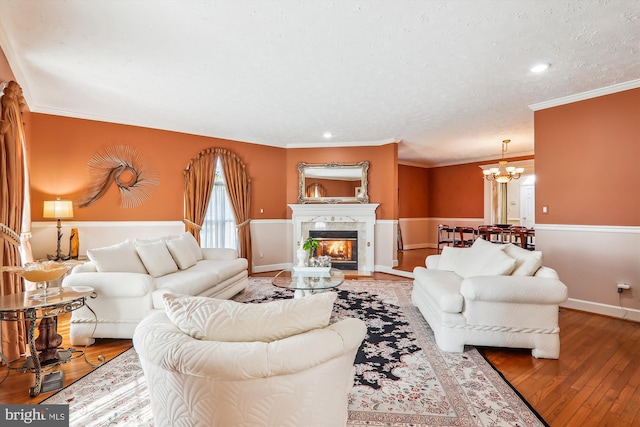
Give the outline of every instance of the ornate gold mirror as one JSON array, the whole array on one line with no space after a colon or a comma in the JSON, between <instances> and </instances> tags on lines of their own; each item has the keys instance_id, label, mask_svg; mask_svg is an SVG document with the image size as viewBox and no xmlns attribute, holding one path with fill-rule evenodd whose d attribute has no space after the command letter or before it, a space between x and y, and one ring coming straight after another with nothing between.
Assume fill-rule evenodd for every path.
<instances>
[{"instance_id":1,"label":"ornate gold mirror","mask_svg":"<svg viewBox=\"0 0 640 427\"><path fill-rule=\"evenodd\" d=\"M302 204L307 203L369 203L367 188L368 181L367 177L369 161L354 163L334 163L312 164L302 162L298 163L299 179L299 192L298 203Z\"/></svg>"}]
</instances>

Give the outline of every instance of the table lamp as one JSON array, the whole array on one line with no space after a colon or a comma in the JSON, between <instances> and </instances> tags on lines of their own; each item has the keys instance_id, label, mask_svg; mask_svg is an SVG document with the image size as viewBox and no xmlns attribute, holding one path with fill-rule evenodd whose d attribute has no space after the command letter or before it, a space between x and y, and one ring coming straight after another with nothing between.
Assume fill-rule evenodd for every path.
<instances>
[{"instance_id":1,"label":"table lamp","mask_svg":"<svg viewBox=\"0 0 640 427\"><path fill-rule=\"evenodd\" d=\"M57 261L70 259L69 258L61 255L61 240L62 236L61 227L61 219L66 219L73 218L73 203L69 200L61 200L59 196L55 201L44 201L43 218L53 218L57 219L57 251L55 255L48 255L48 259Z\"/></svg>"}]
</instances>

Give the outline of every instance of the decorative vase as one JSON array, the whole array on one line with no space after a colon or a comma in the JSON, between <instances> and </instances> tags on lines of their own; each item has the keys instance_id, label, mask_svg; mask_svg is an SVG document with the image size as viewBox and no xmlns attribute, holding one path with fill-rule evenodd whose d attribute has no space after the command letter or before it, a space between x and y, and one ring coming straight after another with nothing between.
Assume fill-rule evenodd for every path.
<instances>
[{"instance_id":1,"label":"decorative vase","mask_svg":"<svg viewBox=\"0 0 640 427\"><path fill-rule=\"evenodd\" d=\"M297 266L302 267L306 265L307 251L301 248L300 248L296 251L298 262Z\"/></svg>"},{"instance_id":2,"label":"decorative vase","mask_svg":"<svg viewBox=\"0 0 640 427\"><path fill-rule=\"evenodd\" d=\"M72 228L71 230L70 241L70 252L69 254L70 258L74 259L78 259L79 253L79 242L78 229L76 228Z\"/></svg>"}]
</instances>

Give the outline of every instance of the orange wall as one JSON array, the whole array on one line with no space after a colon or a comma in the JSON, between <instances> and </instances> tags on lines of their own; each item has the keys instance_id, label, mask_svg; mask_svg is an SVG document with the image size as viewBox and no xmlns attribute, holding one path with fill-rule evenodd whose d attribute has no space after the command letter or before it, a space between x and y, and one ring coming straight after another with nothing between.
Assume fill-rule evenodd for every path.
<instances>
[{"instance_id":1,"label":"orange wall","mask_svg":"<svg viewBox=\"0 0 640 427\"><path fill-rule=\"evenodd\" d=\"M429 216L441 218L479 218L483 217L484 186L482 172L477 163L440 167L429 169Z\"/></svg>"},{"instance_id":2,"label":"orange wall","mask_svg":"<svg viewBox=\"0 0 640 427\"><path fill-rule=\"evenodd\" d=\"M428 197L429 173L429 169L425 168L403 165L398 165L398 172L399 213L399 218L425 218L429 216L429 201Z\"/></svg>"},{"instance_id":3,"label":"orange wall","mask_svg":"<svg viewBox=\"0 0 640 427\"><path fill-rule=\"evenodd\" d=\"M344 163L354 163L368 160L370 164L368 174L368 192L370 203L379 203L376 213L377 219L398 219L397 188L398 180L397 163L397 143L380 146L329 148L310 148L286 149L287 204L297 204L298 194L298 162L317 163L339 162ZM287 207L287 218L291 218L291 210Z\"/></svg>"},{"instance_id":4,"label":"orange wall","mask_svg":"<svg viewBox=\"0 0 640 427\"><path fill-rule=\"evenodd\" d=\"M484 180L480 166L493 162L489 160L487 161L450 166L438 167L429 169L429 185L428 189L429 201L429 216L439 218L484 218ZM531 159L535 156L521 156L505 159L509 161L514 161ZM536 157L536 169L537 167L537 155Z\"/></svg>"},{"instance_id":5,"label":"orange wall","mask_svg":"<svg viewBox=\"0 0 640 427\"><path fill-rule=\"evenodd\" d=\"M277 172L285 169L285 149L279 148L124 125L33 113L29 143L31 164L32 214L34 221L41 221L43 201L59 195L65 198L75 199L80 196L89 184L87 162L102 146L127 145L135 147L149 158L159 174L160 184L150 201L137 208L120 208L120 196L113 183L106 195L89 207L75 210L75 221L117 221L136 220L155 221L183 219L183 171L191 160L203 149L211 147L225 147L236 153L246 165L251 179L251 207L253 219L265 219L282 218L286 216L286 185L285 174ZM264 214L258 213L262 207Z\"/></svg>"},{"instance_id":6,"label":"orange wall","mask_svg":"<svg viewBox=\"0 0 640 427\"><path fill-rule=\"evenodd\" d=\"M536 223L549 224L636 226L640 224L640 122L640 88L534 112L535 113L536 193ZM543 214L541 208L549 205L549 214Z\"/></svg>"}]
</instances>

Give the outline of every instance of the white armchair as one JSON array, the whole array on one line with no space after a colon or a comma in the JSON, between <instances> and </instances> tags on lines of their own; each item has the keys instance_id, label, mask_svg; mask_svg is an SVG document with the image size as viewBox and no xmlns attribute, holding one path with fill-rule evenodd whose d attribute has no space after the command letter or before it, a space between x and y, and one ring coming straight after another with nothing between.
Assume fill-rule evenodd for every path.
<instances>
[{"instance_id":1,"label":"white armchair","mask_svg":"<svg viewBox=\"0 0 640 427\"><path fill-rule=\"evenodd\" d=\"M348 395L353 385L354 361L357 351L366 334L366 326L362 320L350 318L323 327L300 325L314 317L314 309L308 309L315 299L325 306L327 324L335 296L330 293L315 295L299 299L260 304L242 304L229 301L181 297L180 308L166 300L176 297L169 294L165 299L167 313L157 312L142 320L134 333L133 342L140 359L149 390L152 410L156 426L230 426L316 427L345 426L347 418ZM286 318L274 326L273 316L282 318L283 312ZM268 319L256 312L264 306ZM226 341L209 339L213 333ZM277 329L287 328L283 335ZM248 340L237 342L234 337ZM279 310L269 310L274 304ZM244 309L255 310L247 314ZM263 332L264 340L258 339Z\"/></svg>"}]
</instances>

